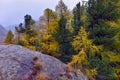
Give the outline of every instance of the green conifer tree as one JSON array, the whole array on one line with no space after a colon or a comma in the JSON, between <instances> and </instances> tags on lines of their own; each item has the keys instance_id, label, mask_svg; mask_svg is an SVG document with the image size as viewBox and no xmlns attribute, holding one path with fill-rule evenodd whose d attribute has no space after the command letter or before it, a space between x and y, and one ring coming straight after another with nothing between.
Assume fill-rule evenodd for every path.
<instances>
[{"instance_id":1,"label":"green conifer tree","mask_svg":"<svg viewBox=\"0 0 120 80\"><path fill-rule=\"evenodd\" d=\"M81 8L80 1L73 10L73 17L72 22L73 32L73 36L76 36L78 33L80 29L80 26L82 26L81 15L82 11L81 13Z\"/></svg>"},{"instance_id":2,"label":"green conifer tree","mask_svg":"<svg viewBox=\"0 0 120 80\"><path fill-rule=\"evenodd\" d=\"M117 20L119 15L117 14L119 14L118 11L118 7L116 5L117 0L116 2L116 0L112 1L114 0L109 1L111 0L89 0L88 5L88 11L87 9L90 24L88 28L90 28L87 30L91 32L90 33L89 37L92 39L94 39L94 43L97 45L105 45L109 44L109 45L113 42L113 38L116 34L117 33L117 29L115 27L108 25L107 21L113 21Z\"/></svg>"},{"instance_id":3,"label":"green conifer tree","mask_svg":"<svg viewBox=\"0 0 120 80\"><path fill-rule=\"evenodd\" d=\"M114 38L116 35L118 31L118 28L114 25L110 25L111 21L112 22L116 23L120 17L119 10L119 6L117 4L119 0L89 0L88 5L88 10L87 8L89 23L89 25L87 29L88 30L90 34L89 33L89 38L95 40L93 41L95 45L102 45L103 47L103 49L101 53L101 57L98 57L98 62L94 63L94 62L90 60L95 60L92 58L88 61L90 61L90 65L92 66L94 65L98 65L95 67L98 67L98 75L95 77L98 79L107 80L112 79L110 80L115 79L115 74L113 73L115 73L113 69L115 68L112 64L111 66L111 61L114 59L112 59L116 53L115 51L114 53L114 47L111 45L115 42ZM104 71L104 72L102 75L101 73ZM102 68L100 67L103 66ZM99 65L100 64L102 65Z\"/></svg>"},{"instance_id":4,"label":"green conifer tree","mask_svg":"<svg viewBox=\"0 0 120 80\"><path fill-rule=\"evenodd\" d=\"M62 16L58 22L58 27L57 32L55 36L56 36L56 40L59 44L60 50L61 55L62 53L61 60L65 62L66 62L71 60L71 56L73 51L72 46L70 42L69 36L70 32L69 31L66 27L67 18L66 20L65 16Z\"/></svg>"}]
</instances>

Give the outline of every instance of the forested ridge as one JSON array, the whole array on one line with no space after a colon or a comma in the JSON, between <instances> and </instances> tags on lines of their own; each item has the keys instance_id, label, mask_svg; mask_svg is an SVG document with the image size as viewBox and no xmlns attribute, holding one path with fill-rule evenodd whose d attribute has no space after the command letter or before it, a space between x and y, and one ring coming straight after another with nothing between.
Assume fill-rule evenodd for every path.
<instances>
[{"instance_id":1,"label":"forested ridge","mask_svg":"<svg viewBox=\"0 0 120 80\"><path fill-rule=\"evenodd\" d=\"M15 27L15 34L14 34L9 30L4 41L5 44L14 44L21 45L33 50L41 52L44 54L47 54L57 58L63 62L71 66L76 70L80 70L86 74L90 80L119 80L120 78L120 0L88 0L88 2L79 2L79 3L75 5L74 10L70 11L67 5L61 0L60 0L56 6L55 11L53 10L48 8L43 11L44 15L40 16L40 24L38 25L34 23L37 23L33 19L31 15L27 14L24 17L24 23L20 23L19 25Z\"/></svg>"}]
</instances>

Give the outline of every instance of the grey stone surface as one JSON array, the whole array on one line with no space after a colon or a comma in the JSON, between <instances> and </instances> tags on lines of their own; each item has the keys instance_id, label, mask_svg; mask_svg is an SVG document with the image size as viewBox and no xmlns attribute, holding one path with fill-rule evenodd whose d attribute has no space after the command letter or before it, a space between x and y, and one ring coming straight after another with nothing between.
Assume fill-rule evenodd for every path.
<instances>
[{"instance_id":1,"label":"grey stone surface","mask_svg":"<svg viewBox=\"0 0 120 80\"><path fill-rule=\"evenodd\" d=\"M54 79L55 77L59 75L59 74L64 72L64 67L67 65L63 63L57 59L53 57L43 54L42 53L30 50L21 46L15 45L0 45L0 80L12 80L12 79L17 80L19 80L17 79L22 80L21 78L27 73L28 73L33 66L32 61L33 56L36 55L38 56L38 61L40 61L41 62L43 66L42 71L46 73L49 77ZM76 77L73 72L73 78L69 80L87 80L86 76L81 73L79 74L81 75L78 74L79 77Z\"/></svg>"}]
</instances>

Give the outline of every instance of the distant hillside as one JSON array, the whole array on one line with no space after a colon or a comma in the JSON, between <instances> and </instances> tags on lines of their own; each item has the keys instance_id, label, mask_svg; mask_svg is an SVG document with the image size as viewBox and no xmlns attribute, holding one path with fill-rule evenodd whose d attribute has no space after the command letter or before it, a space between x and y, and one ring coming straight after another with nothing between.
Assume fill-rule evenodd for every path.
<instances>
[{"instance_id":1,"label":"distant hillside","mask_svg":"<svg viewBox=\"0 0 120 80\"><path fill-rule=\"evenodd\" d=\"M13 24L15 25L10 25L4 28L8 31L9 30L11 30L14 34L15 30L15 26L18 26L20 24ZM36 21L35 25L39 25L40 23L40 21Z\"/></svg>"},{"instance_id":2,"label":"distant hillside","mask_svg":"<svg viewBox=\"0 0 120 80\"><path fill-rule=\"evenodd\" d=\"M18 26L16 25L11 25L6 27L5 27L7 31L10 30L14 33L15 31L15 26Z\"/></svg>"},{"instance_id":3,"label":"distant hillside","mask_svg":"<svg viewBox=\"0 0 120 80\"><path fill-rule=\"evenodd\" d=\"M1 25L0 26L0 43L4 40L6 33L7 35L7 30Z\"/></svg>"}]
</instances>

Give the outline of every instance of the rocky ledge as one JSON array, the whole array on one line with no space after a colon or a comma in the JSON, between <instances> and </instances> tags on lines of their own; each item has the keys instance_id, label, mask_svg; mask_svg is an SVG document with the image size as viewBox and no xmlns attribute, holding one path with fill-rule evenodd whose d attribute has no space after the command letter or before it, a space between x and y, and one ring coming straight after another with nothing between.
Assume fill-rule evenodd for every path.
<instances>
[{"instance_id":1,"label":"rocky ledge","mask_svg":"<svg viewBox=\"0 0 120 80\"><path fill-rule=\"evenodd\" d=\"M42 68L40 72L44 72L47 76L48 77L50 78L48 79L45 80L88 80L86 76L81 72L77 73L73 71L71 73L71 78L67 79L67 77L63 74L61 73L65 73L66 69L65 71L66 64L63 63L57 59L53 57L43 54L39 52L33 51L18 45L0 45L0 80L35 80L37 79L33 79L32 76L27 77L32 70L34 65L32 64L34 55L37 55L38 59L38 61L42 63Z\"/></svg>"}]
</instances>

